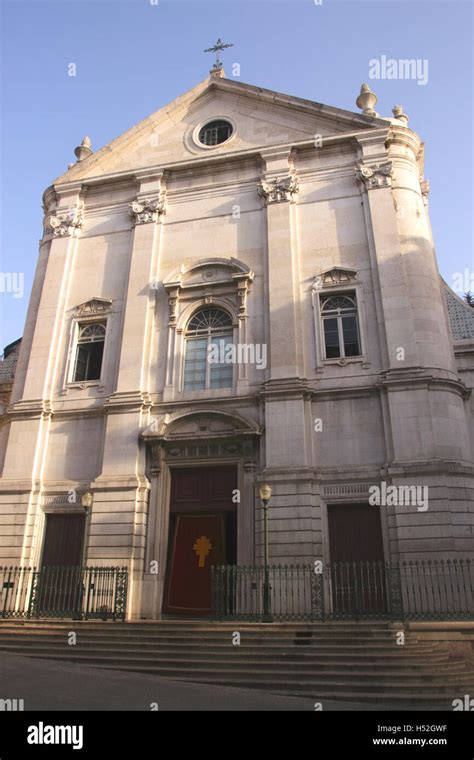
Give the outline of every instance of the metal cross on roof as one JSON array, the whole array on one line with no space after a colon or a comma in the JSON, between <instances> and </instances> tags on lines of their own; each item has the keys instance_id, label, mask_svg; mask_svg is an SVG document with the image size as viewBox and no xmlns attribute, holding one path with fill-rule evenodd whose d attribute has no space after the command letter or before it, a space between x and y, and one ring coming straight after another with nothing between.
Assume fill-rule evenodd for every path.
<instances>
[{"instance_id":1,"label":"metal cross on roof","mask_svg":"<svg viewBox=\"0 0 474 760\"><path fill-rule=\"evenodd\" d=\"M216 43L210 48L204 50L204 52L211 52L216 53L216 61L213 68L217 69L221 68L221 62L219 56L219 52L225 49L233 46L233 43L223 43L219 37Z\"/></svg>"}]
</instances>

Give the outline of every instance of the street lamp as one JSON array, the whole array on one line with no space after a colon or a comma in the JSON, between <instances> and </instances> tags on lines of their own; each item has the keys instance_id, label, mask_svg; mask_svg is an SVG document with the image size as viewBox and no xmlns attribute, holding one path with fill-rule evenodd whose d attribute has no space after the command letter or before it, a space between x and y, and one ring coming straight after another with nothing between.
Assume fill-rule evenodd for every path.
<instances>
[{"instance_id":1,"label":"street lamp","mask_svg":"<svg viewBox=\"0 0 474 760\"><path fill-rule=\"evenodd\" d=\"M269 572L268 561L268 503L272 494L272 490L271 486L267 484L260 485L259 492L260 498L262 502L264 519L264 572L263 595L263 613L262 622L274 622L271 615L270 592Z\"/></svg>"}]
</instances>

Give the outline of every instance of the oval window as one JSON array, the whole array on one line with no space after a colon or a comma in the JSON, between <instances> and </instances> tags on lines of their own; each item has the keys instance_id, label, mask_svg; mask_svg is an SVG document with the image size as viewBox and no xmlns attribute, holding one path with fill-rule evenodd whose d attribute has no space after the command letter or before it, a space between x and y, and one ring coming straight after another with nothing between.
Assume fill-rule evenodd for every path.
<instances>
[{"instance_id":1,"label":"oval window","mask_svg":"<svg viewBox=\"0 0 474 760\"><path fill-rule=\"evenodd\" d=\"M199 132L198 138L200 143L207 146L215 146L223 143L230 138L233 132L233 128L231 124L224 120L214 120L204 125Z\"/></svg>"}]
</instances>

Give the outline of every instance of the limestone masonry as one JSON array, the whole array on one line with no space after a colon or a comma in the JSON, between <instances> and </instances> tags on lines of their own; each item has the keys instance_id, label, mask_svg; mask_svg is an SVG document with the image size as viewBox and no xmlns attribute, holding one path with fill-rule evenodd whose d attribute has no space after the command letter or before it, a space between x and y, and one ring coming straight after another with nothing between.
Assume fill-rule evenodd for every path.
<instances>
[{"instance_id":1,"label":"limestone masonry","mask_svg":"<svg viewBox=\"0 0 474 760\"><path fill-rule=\"evenodd\" d=\"M380 511L381 551L385 560L474 557L474 458L473 454L474 312L439 277L428 211L428 187L423 168L423 143L399 106L391 119L376 115L369 87L362 88L358 114L226 79L221 69L96 153L87 137L76 150L77 161L44 192L44 232L9 406L0 421L0 565L41 566L48 515L86 515L82 557L84 564L129 567L128 617L159 617L170 563L170 499L176 510L180 495L173 490L173 472L182 468L236 466L236 563L250 565L261 562L263 548L258 485L269 483L273 490L269 512L269 550L271 563L311 563L336 557L330 510L345 506L348 542L353 525L347 507L357 505ZM388 496L391 486L414 488L396 493L420 494L422 507L401 498L369 506L369 489L375 485ZM224 360L225 347L234 344L241 361ZM215 361L207 362L206 350L216 344Z\"/></svg>"}]
</instances>

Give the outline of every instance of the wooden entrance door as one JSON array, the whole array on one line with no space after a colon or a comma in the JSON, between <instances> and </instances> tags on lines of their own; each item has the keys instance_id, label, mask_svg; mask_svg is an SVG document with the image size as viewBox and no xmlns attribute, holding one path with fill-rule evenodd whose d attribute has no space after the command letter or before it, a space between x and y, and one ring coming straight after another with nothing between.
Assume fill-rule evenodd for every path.
<instances>
[{"instance_id":1,"label":"wooden entrance door","mask_svg":"<svg viewBox=\"0 0 474 760\"><path fill-rule=\"evenodd\" d=\"M328 515L331 567L330 571L333 612L342 616L351 614L370 615L387 611L387 599L382 532L379 507L366 504L329 505Z\"/></svg>"},{"instance_id":2,"label":"wooden entrance door","mask_svg":"<svg viewBox=\"0 0 474 760\"><path fill-rule=\"evenodd\" d=\"M82 575L81 570L85 528L85 514L46 515L46 526L42 560L37 597L36 609L39 614L49 614L53 612L66 611L72 613L79 612L82 606Z\"/></svg>"},{"instance_id":3,"label":"wooden entrance door","mask_svg":"<svg viewBox=\"0 0 474 760\"><path fill-rule=\"evenodd\" d=\"M62 567L78 566L82 565L82 553L84 540L85 520L85 514L46 515L46 526L42 562L42 567Z\"/></svg>"},{"instance_id":4,"label":"wooden entrance door","mask_svg":"<svg viewBox=\"0 0 474 760\"><path fill-rule=\"evenodd\" d=\"M237 522L236 505L232 500L233 491L237 488L237 472L235 466L202 468L177 468L172 470L170 504L170 524L167 574L163 607L163 612L173 614L206 615L211 611L211 565L232 564L236 563L237 545Z\"/></svg>"}]
</instances>

